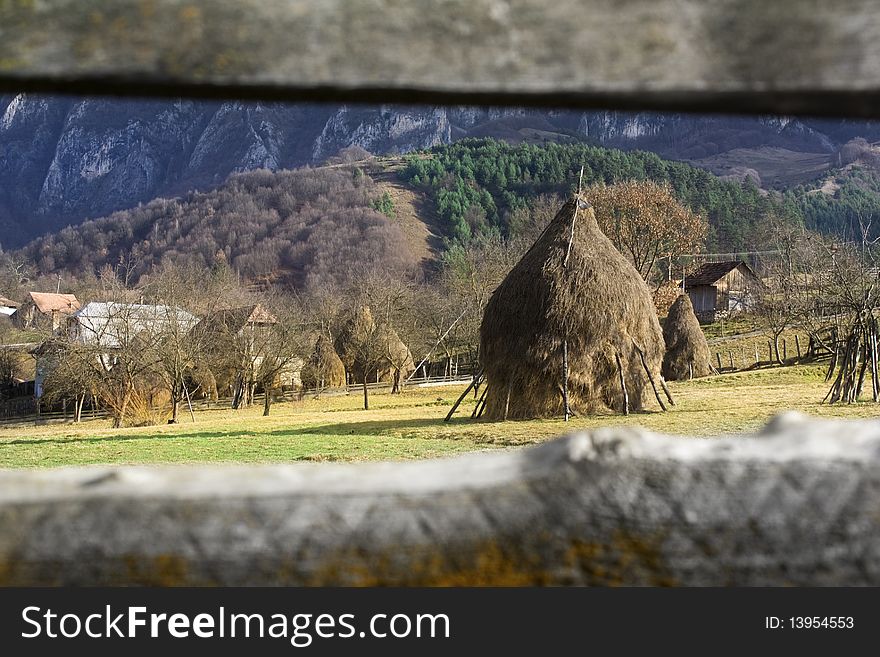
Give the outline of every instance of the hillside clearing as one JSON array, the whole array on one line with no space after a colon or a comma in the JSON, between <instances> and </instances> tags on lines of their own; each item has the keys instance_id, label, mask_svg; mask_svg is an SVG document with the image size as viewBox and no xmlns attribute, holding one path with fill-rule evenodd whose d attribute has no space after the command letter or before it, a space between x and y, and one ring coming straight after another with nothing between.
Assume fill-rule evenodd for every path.
<instances>
[{"instance_id":1,"label":"hillside clearing","mask_svg":"<svg viewBox=\"0 0 880 657\"><path fill-rule=\"evenodd\" d=\"M793 408L814 416L858 418L880 417L880 405L861 403L850 406L830 406L819 404L827 389L823 379L824 368L812 365L728 374L699 380L670 384L679 404L668 413L650 412L628 416L606 415L575 418L567 424L560 420L489 422L469 420L474 400L464 402L452 423L442 421L463 386L436 388L410 388L401 395L373 394L371 411L359 410L360 395L328 397L274 405L271 417L261 418L259 407L240 411L205 411L197 414L195 423L186 421L176 426L111 429L106 421L96 420L74 425L0 427L0 467L48 467L79 464L336 461L399 460L440 457L463 452L513 447L541 442L573 430L604 426L641 425L658 432L697 436L756 430L776 413Z\"/></svg>"}]
</instances>

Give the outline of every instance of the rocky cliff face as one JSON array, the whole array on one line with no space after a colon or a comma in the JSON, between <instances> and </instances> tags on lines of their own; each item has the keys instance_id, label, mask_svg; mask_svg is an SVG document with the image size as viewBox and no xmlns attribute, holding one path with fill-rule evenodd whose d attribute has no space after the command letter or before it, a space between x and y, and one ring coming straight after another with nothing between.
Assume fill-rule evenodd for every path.
<instances>
[{"instance_id":1,"label":"rocky cliff face","mask_svg":"<svg viewBox=\"0 0 880 657\"><path fill-rule=\"evenodd\" d=\"M831 152L853 136L880 138L880 126L862 123L751 117L708 117L649 113L585 112L507 108L296 105L250 102L147 101L56 97L24 94L0 97L0 246L17 246L36 235L160 196L172 195L221 183L231 172L261 168L283 169L321 161L353 143L377 154L411 151L469 136L490 136L517 141L526 140L583 139L610 146L654 150L667 157L697 159L736 147L777 146L805 152Z\"/></svg>"}]
</instances>

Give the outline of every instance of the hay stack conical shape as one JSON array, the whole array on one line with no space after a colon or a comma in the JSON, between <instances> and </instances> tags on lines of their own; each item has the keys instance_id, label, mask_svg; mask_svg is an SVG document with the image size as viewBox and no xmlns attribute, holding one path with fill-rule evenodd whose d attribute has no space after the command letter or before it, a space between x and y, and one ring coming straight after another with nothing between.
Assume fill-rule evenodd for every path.
<instances>
[{"instance_id":1,"label":"hay stack conical shape","mask_svg":"<svg viewBox=\"0 0 880 657\"><path fill-rule=\"evenodd\" d=\"M377 327L370 309L367 305L360 305L354 311L351 317L344 323L335 340L335 351L340 358L346 371L351 375L354 382L361 383L364 379L364 365L360 362L361 352L365 344L369 344Z\"/></svg>"},{"instance_id":2,"label":"hay stack conical shape","mask_svg":"<svg viewBox=\"0 0 880 657\"><path fill-rule=\"evenodd\" d=\"M330 339L322 333L318 337L315 343L314 351L302 371L302 382L307 387L337 388L345 386L346 381L344 364L336 352Z\"/></svg>"},{"instance_id":3,"label":"hay stack conical shape","mask_svg":"<svg viewBox=\"0 0 880 657\"><path fill-rule=\"evenodd\" d=\"M662 375L669 380L686 380L692 377L703 377L712 373L711 356L706 338L695 315L691 301L687 294L680 294L671 307L664 324L663 333L666 349L662 367Z\"/></svg>"},{"instance_id":4,"label":"hay stack conical shape","mask_svg":"<svg viewBox=\"0 0 880 657\"><path fill-rule=\"evenodd\" d=\"M414 361L410 350L394 329L382 323L377 329L383 356L380 366L379 379L383 381L394 381L395 375L401 380L409 376L415 369Z\"/></svg>"},{"instance_id":5,"label":"hay stack conical shape","mask_svg":"<svg viewBox=\"0 0 880 657\"><path fill-rule=\"evenodd\" d=\"M569 369L568 384L570 407L577 412L588 412L604 408L623 410L623 395L616 358L620 358L632 411L655 403L650 383L633 342L639 346L658 387L664 342L649 288L629 261L620 253L598 227L593 209L583 199L573 198L565 204L531 248L496 289L486 307L481 328L481 361L488 384L485 416L490 419L562 416L563 342L567 340ZM577 212L570 252L566 261L576 207Z\"/></svg>"}]
</instances>

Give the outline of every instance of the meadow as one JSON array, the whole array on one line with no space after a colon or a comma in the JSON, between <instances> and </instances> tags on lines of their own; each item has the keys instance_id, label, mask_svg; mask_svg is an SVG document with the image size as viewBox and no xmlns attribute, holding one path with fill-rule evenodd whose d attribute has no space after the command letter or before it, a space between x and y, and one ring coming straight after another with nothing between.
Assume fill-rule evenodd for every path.
<instances>
[{"instance_id":1,"label":"meadow","mask_svg":"<svg viewBox=\"0 0 880 657\"><path fill-rule=\"evenodd\" d=\"M412 387L397 395L372 394L370 411L363 411L359 393L275 404L269 417L262 417L260 405L239 411L213 410L197 412L194 423L187 413L178 425L169 425L113 429L107 420L88 420L78 424L28 424L0 427L0 468L28 468L88 464L337 461L401 460L441 457L464 452L510 448L542 442L568 432L605 426L638 425L658 432L691 436L708 436L753 431L778 412L793 409L818 417L880 418L880 405L867 402L846 406L820 403L827 390L823 366L802 365L741 372L670 384L678 405L666 412L652 411L625 416L609 414L574 418L566 424L562 419L496 422L469 419L475 403L471 397L462 404L451 423L442 421L464 386Z\"/></svg>"}]
</instances>

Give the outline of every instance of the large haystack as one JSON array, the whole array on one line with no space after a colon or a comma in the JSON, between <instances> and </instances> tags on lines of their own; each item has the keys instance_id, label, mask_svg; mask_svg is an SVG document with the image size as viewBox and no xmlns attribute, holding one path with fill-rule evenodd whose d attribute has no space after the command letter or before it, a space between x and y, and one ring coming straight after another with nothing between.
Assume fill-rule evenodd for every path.
<instances>
[{"instance_id":1,"label":"large haystack","mask_svg":"<svg viewBox=\"0 0 880 657\"><path fill-rule=\"evenodd\" d=\"M327 336L321 333L316 340L313 353L304 367L301 374L303 385L308 388L336 388L345 386L346 382L344 365L334 348L333 344Z\"/></svg>"},{"instance_id":2,"label":"large haystack","mask_svg":"<svg viewBox=\"0 0 880 657\"><path fill-rule=\"evenodd\" d=\"M681 294L671 306L664 324L663 332L666 348L662 366L662 375L669 380L686 380L691 378L707 376L713 372L708 344L697 319L688 294Z\"/></svg>"},{"instance_id":3,"label":"large haystack","mask_svg":"<svg viewBox=\"0 0 880 657\"><path fill-rule=\"evenodd\" d=\"M495 291L486 307L481 328L481 359L488 386L484 415L490 419L547 417L563 415L563 346L567 346L569 404L574 412L589 412L603 407L621 411L626 409L621 373L628 393L628 409L641 410L654 395L647 370L660 391L660 367L664 350L662 334L649 289L635 269L599 229L593 210L585 200L575 197L568 201L525 255Z\"/></svg>"}]
</instances>

